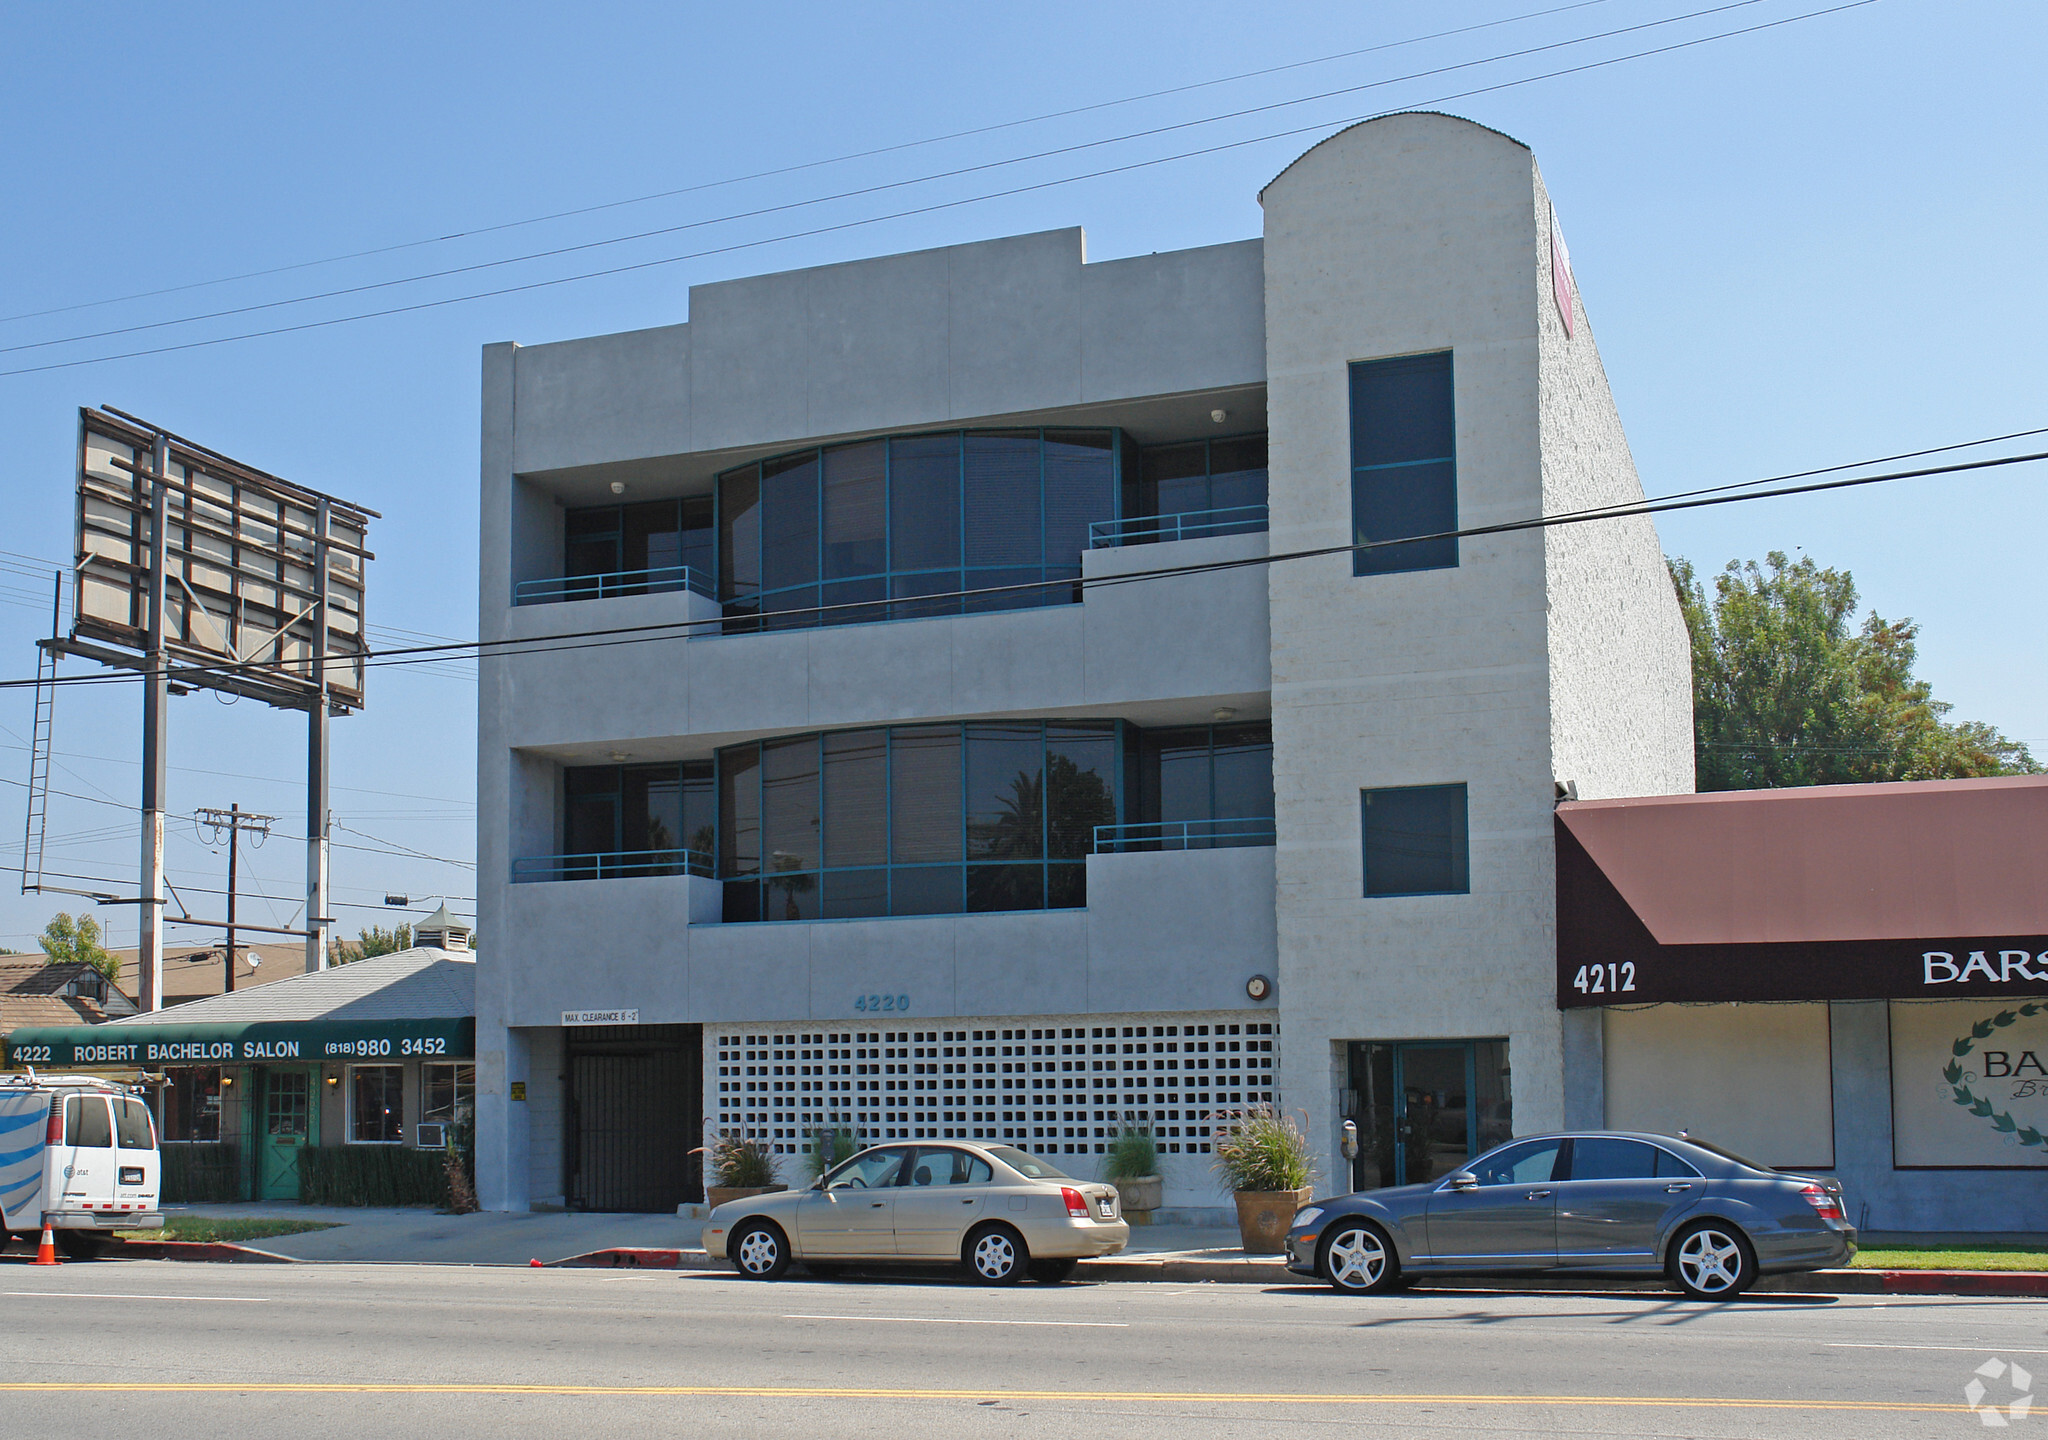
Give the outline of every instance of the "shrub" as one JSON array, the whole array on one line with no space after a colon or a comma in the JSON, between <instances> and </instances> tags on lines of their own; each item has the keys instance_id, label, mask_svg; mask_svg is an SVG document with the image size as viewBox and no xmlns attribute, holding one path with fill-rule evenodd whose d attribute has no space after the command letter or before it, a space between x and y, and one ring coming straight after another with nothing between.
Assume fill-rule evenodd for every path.
<instances>
[{"instance_id":1,"label":"shrub","mask_svg":"<svg viewBox=\"0 0 2048 1440\"><path fill-rule=\"evenodd\" d=\"M1112 1181L1144 1178L1158 1173L1158 1153L1156 1140L1148 1128L1126 1124L1118 1132L1108 1151L1104 1168L1106 1178Z\"/></svg>"},{"instance_id":2,"label":"shrub","mask_svg":"<svg viewBox=\"0 0 2048 1440\"><path fill-rule=\"evenodd\" d=\"M1318 1169L1306 1135L1293 1119L1283 1116L1270 1105L1260 1105L1217 1115L1213 1142L1214 1167L1229 1190L1236 1192L1272 1192L1298 1190L1313 1185Z\"/></svg>"},{"instance_id":3,"label":"shrub","mask_svg":"<svg viewBox=\"0 0 2048 1440\"><path fill-rule=\"evenodd\" d=\"M776 1184L775 1161L764 1144L728 1131L719 1133L706 1148L707 1184L727 1188L753 1188Z\"/></svg>"},{"instance_id":4,"label":"shrub","mask_svg":"<svg viewBox=\"0 0 2048 1440\"><path fill-rule=\"evenodd\" d=\"M310 1147L299 1151L300 1203L366 1207L427 1206L446 1207L450 1197L444 1152L369 1145L364 1146Z\"/></svg>"},{"instance_id":5,"label":"shrub","mask_svg":"<svg viewBox=\"0 0 2048 1440\"><path fill-rule=\"evenodd\" d=\"M232 1143L172 1143L160 1147L161 1201L167 1204L244 1201L249 1198L240 1147Z\"/></svg>"}]
</instances>

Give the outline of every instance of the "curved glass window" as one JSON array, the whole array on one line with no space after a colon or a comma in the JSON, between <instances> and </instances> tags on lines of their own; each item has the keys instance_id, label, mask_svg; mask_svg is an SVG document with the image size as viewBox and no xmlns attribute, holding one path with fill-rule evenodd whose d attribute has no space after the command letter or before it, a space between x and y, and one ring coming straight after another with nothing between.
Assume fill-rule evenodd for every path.
<instances>
[{"instance_id":1,"label":"curved glass window","mask_svg":"<svg viewBox=\"0 0 2048 1440\"><path fill-rule=\"evenodd\" d=\"M1034 607L1078 601L1078 580L1092 522L1115 518L1118 498L1117 436L1112 430L1021 429L920 434L807 450L727 471L717 479L719 588L729 633Z\"/></svg>"},{"instance_id":2,"label":"curved glass window","mask_svg":"<svg viewBox=\"0 0 2048 1440\"><path fill-rule=\"evenodd\" d=\"M1118 824L1118 724L1114 721L1005 721L887 727L784 738L730 747L719 753L720 864L726 921L792 920L1085 907L1086 865L1096 826Z\"/></svg>"}]
</instances>

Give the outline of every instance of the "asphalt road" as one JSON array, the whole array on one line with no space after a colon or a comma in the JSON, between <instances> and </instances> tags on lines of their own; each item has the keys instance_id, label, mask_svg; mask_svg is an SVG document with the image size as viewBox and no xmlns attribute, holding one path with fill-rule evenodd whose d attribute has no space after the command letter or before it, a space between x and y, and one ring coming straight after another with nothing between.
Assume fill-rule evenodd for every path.
<instances>
[{"instance_id":1,"label":"asphalt road","mask_svg":"<svg viewBox=\"0 0 2048 1440\"><path fill-rule=\"evenodd\" d=\"M1994 1356L2048 1377L2048 1306L2029 1300L1770 1296L1713 1307L1646 1292L1556 1294L1437 1290L1360 1301L1313 1288L1155 1284L1024 1286L1005 1291L929 1281L747 1282L722 1274L408 1266L245 1266L128 1262L41 1269L0 1263L0 1409L9 1436L68 1438L503 1436L879 1437L1073 1435L1204 1440L1253 1434L1808 1437L1983 1434L1964 1397L1975 1370ZM2013 1400L2010 1370L1987 1381L1987 1403ZM2045 1413L2010 1428L2048 1427Z\"/></svg>"}]
</instances>

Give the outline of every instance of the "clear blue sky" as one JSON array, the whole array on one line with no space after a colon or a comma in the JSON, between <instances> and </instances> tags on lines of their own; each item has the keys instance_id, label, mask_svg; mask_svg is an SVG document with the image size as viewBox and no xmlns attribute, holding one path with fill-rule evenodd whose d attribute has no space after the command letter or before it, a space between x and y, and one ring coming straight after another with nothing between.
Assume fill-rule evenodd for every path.
<instances>
[{"instance_id":1,"label":"clear blue sky","mask_svg":"<svg viewBox=\"0 0 2048 1440\"><path fill-rule=\"evenodd\" d=\"M1321 131L797 240L774 236L1387 109L1439 104L1528 141L1543 167L1645 483L1654 494L2048 424L2048 350L2044 350L2048 10L2022 0L1892 0L1646 59L1455 100L1452 93L1827 7L1831 0L1760 0L1686 22L973 175L444 279L193 324L0 354L0 371L298 323L723 246L747 247L620 275L346 325L0 379L0 675L30 675L48 607L37 563L69 556L75 407L110 402L279 473L381 509L370 602L372 626L454 637L475 633L478 348L677 322L695 282L1079 223L1097 260L1257 235L1256 190ZM1328 4L662 5L580 4L52 7L14 4L0 14L0 315L11 316L464 231L980 127L1540 11L1556 0ZM1708 569L1783 547L1853 570L1869 606L1922 622L1921 670L1957 709L2048 749L2039 538L2048 531L2048 471L2041 467L1665 518L1665 548ZM243 282L0 324L0 346L23 346L710 219L1371 82L1706 9L1707 0L1602 0L1542 18L837 165ZM473 860L474 666L376 673L369 712L336 724L335 809L347 843ZM172 812L239 801L303 834L301 720L198 695L173 701ZM60 698L56 789L132 807L138 791L136 692L97 688ZM345 931L395 916L374 907L385 890L473 897L471 870L356 849L334 866ZM133 811L58 795L49 868L134 882ZM30 697L0 691L0 864L17 863ZM301 847L275 840L243 868L262 892L248 918L290 919L302 888ZM217 888L223 860L186 827L173 833L172 881ZM0 889L0 943L25 948L58 902L18 898ZM118 910L115 939L132 944L133 910Z\"/></svg>"}]
</instances>

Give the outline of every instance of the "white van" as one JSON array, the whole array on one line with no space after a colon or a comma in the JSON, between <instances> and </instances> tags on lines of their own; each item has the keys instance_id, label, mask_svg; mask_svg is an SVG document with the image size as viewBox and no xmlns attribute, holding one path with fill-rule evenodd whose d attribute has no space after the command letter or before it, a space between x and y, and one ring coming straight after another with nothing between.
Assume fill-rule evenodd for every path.
<instances>
[{"instance_id":1,"label":"white van","mask_svg":"<svg viewBox=\"0 0 2048 1440\"><path fill-rule=\"evenodd\" d=\"M143 1101L123 1087L90 1077L38 1078L32 1070L25 1076L0 1075L0 1228L36 1242L45 1223L53 1227L58 1246L73 1259L90 1259L102 1253L114 1228L159 1228L160 1165L154 1121Z\"/></svg>"}]
</instances>

